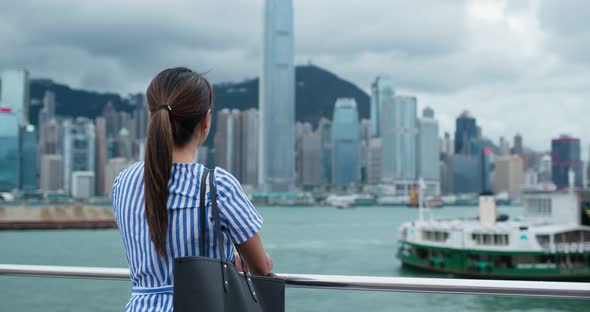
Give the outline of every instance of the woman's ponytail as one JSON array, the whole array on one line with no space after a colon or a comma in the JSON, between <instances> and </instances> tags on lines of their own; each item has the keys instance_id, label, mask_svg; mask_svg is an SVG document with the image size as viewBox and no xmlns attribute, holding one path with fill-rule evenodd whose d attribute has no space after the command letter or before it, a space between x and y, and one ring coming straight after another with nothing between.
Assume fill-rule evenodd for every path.
<instances>
[{"instance_id":1,"label":"woman's ponytail","mask_svg":"<svg viewBox=\"0 0 590 312\"><path fill-rule=\"evenodd\" d=\"M152 113L148 129L145 153L144 178L145 188L145 200L146 216L151 238L152 241L158 254L162 256L166 255L166 240L168 228L168 211L167 207L168 191L168 182L170 178L172 163L172 154L173 140L172 127L168 110L162 108Z\"/></svg>"}]
</instances>

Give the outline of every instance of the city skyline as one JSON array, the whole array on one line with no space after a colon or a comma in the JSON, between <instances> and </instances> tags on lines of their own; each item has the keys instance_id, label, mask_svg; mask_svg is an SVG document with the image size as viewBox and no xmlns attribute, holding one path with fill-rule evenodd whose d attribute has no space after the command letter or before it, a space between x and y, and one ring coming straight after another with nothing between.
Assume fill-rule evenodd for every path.
<instances>
[{"instance_id":1,"label":"city skyline","mask_svg":"<svg viewBox=\"0 0 590 312\"><path fill-rule=\"evenodd\" d=\"M590 90L585 86L590 77L590 65L584 56L588 54L587 34L589 27L582 12L590 11L588 1L456 1L452 2L428 1L427 5L402 1L374 1L360 8L354 1L303 1L294 2L295 64L304 64L309 60L360 86L368 93L375 74L384 73L392 76L398 93L417 95L422 103L436 109L442 132L453 129L454 117L467 108L480 119L488 138L511 137L517 132L527 133L525 144L536 149L548 149L547 140L562 133L570 133L588 142L590 133L579 116L583 116L590 101ZM76 87L102 91L143 92L152 76L163 68L182 64L207 73L213 82L238 81L256 76L260 67L262 16L262 1L236 1L223 5L177 1L173 4L150 3L150 9L163 13L155 16L137 6L122 2L108 1L102 5L66 2L39 3L35 5L40 18L30 21L24 2L2 3L0 13L3 23L0 43L5 49L0 57L0 68L29 68L33 77L50 77ZM73 12L55 24L44 20L50 10ZM539 129L537 121L525 117L533 108L545 126ZM398 15L394 12L413 12L412 16ZM170 14L177 16L173 21L165 17ZM349 20L358 21L353 28ZM546 129L554 129L555 133L546 133ZM348 36L340 36L344 29ZM584 155L589 153L585 144Z\"/></svg>"}]
</instances>

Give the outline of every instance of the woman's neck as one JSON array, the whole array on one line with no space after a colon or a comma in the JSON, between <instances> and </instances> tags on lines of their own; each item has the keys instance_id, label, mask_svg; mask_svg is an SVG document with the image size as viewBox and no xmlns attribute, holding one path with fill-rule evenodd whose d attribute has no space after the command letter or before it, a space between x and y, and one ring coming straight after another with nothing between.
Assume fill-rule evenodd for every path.
<instances>
[{"instance_id":1,"label":"woman's neck","mask_svg":"<svg viewBox=\"0 0 590 312\"><path fill-rule=\"evenodd\" d=\"M195 159L196 152L198 145L189 143L185 146L181 148L173 147L172 160L175 163L192 163L196 160Z\"/></svg>"}]
</instances>

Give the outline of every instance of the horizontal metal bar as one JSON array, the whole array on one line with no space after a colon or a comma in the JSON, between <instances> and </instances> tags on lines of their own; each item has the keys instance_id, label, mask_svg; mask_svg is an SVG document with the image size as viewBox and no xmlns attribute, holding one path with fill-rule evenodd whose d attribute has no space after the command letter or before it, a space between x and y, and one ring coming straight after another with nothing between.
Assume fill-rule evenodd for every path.
<instances>
[{"instance_id":1,"label":"horizontal metal bar","mask_svg":"<svg viewBox=\"0 0 590 312\"><path fill-rule=\"evenodd\" d=\"M476 295L550 298L559 299L581 299L590 300L590 283L518 281L490 280L454 279L411 278L401 277L375 277L293 274L276 274L280 278L284 279L288 287L299 288L348 290L426 293ZM73 278L119 280L130 280L129 270L121 268L79 267L63 266L21 265L8 264L0 264L0 275Z\"/></svg>"}]
</instances>

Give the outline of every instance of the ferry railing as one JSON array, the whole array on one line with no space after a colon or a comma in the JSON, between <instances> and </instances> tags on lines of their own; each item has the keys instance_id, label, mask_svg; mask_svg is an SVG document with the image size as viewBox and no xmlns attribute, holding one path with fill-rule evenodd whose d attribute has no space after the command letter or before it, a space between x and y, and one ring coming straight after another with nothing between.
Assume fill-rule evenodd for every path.
<instances>
[{"instance_id":1,"label":"ferry railing","mask_svg":"<svg viewBox=\"0 0 590 312\"><path fill-rule=\"evenodd\" d=\"M480 295L566 299L579 299L590 300L590 283L557 282L519 281L491 280L458 279L415 278L401 277L372 277L298 274L277 274L277 276L285 280L287 287L300 288L346 290L425 293L473 295ZM0 265L0 275L15 276L73 278L115 280L130 280L129 269L119 268L87 267L1 264Z\"/></svg>"}]
</instances>

